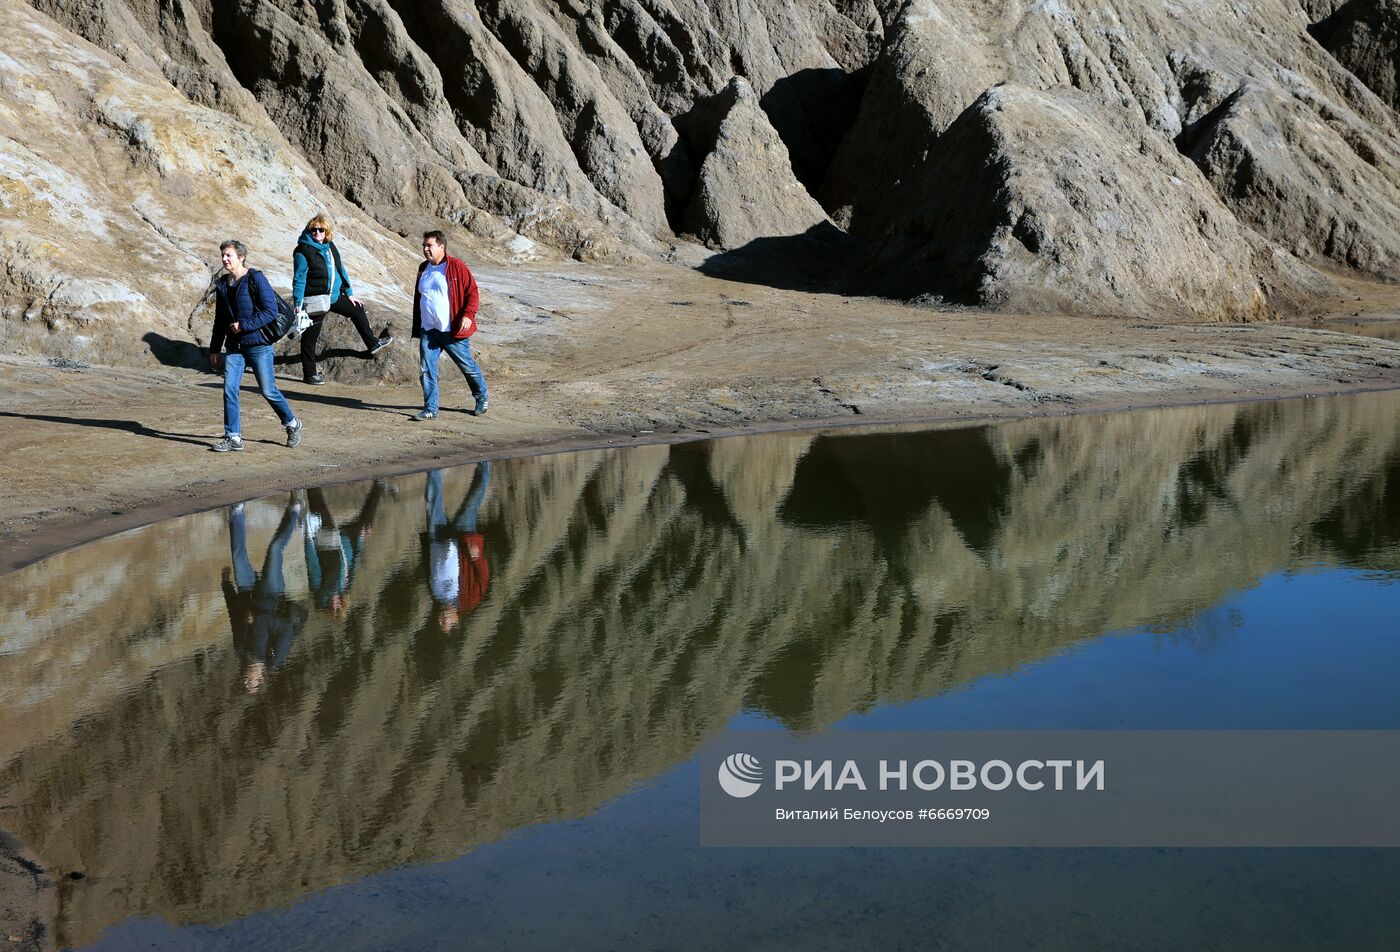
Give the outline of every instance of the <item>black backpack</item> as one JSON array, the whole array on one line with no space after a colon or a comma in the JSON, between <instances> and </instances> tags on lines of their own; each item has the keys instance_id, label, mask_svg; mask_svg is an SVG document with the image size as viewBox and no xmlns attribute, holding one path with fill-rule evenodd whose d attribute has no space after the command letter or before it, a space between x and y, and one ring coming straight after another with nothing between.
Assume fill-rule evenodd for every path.
<instances>
[{"instance_id":1,"label":"black backpack","mask_svg":"<svg viewBox=\"0 0 1400 952\"><path fill-rule=\"evenodd\" d=\"M257 332L261 337L261 343L270 345L278 342L289 333L296 321L296 313L290 304L280 295L273 291L273 295L277 306L278 314L275 320L259 328ZM241 284L247 287L251 301L252 296L251 285L246 278ZM249 269L249 275L256 273L253 269Z\"/></svg>"}]
</instances>

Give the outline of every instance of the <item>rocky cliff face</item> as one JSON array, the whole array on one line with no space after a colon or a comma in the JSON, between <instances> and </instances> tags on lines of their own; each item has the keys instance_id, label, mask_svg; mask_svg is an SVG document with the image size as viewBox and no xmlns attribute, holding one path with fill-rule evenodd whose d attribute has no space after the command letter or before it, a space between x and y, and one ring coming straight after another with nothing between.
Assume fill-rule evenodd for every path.
<instances>
[{"instance_id":1,"label":"rocky cliff face","mask_svg":"<svg viewBox=\"0 0 1400 952\"><path fill-rule=\"evenodd\" d=\"M1400 127L1395 108L1400 5L1393 0L1263 0L1250 4L1161 4L1144 0L562 0L331 0L314 4L275 0L0 0L6 35L34 38L8 48L0 100L6 178L0 212L0 297L6 350L70 353L117 315L163 335L180 331L209 286L212 236L236 230L281 264L298 223L322 207L343 218L360 285L384 285L374 304L401 313L404 255L392 238L434 223L495 250L621 260L660 253L684 236L730 252L834 223L861 241L850 261L867 286L894 294L932 294L993 307L1249 319L1268 315L1327 285L1319 266L1348 268L1382 280L1400 280Z\"/></svg>"},{"instance_id":2,"label":"rocky cliff face","mask_svg":"<svg viewBox=\"0 0 1400 952\"><path fill-rule=\"evenodd\" d=\"M1400 235L1395 225L1400 192L1400 132L1394 111L1309 36L1306 10L1295 3L1161 5L1143 2L978 3L955 0L913 0L898 14L872 75L857 124L843 142L822 192L838 220L888 250L900 233L925 231L928 217L941 234L914 263L929 270L928 288L956 290L977 281L974 299L992 302L1037 296L1043 267L1062 267L1089 286L1059 285L1092 308L1113 307L1114 297L1157 294L1154 283L1170 284L1198 253L1215 260L1212 271L1237 274L1218 290L1229 301L1241 273L1286 287L1301 278L1281 252L1306 261L1342 264L1390 280L1400 277ZM1046 181L1040 200L1025 208L1015 195L983 195L972 230L929 207L957 208L960 198L942 185L951 168L1009 165ZM1002 256L999 246L1028 209L1057 238L1082 230L1098 238L1081 253L1067 253L1062 241L1041 242L1037 266L977 275L975 263ZM1010 124L1011 149L995 137L967 137L986 90L1006 82L1041 92L1038 107L1026 101ZM1195 250L1180 255L1155 246L1164 220L1188 204L1211 209ZM1237 313L1197 286L1184 310L1226 316ZM1085 213L1084 195L1094 195L1093 210L1126 209L1146 198L1147 215L1110 215L1109 223ZM966 266L947 269L939 256L952 246ZM1141 269L1142 253L1157 251L1162 268ZM1244 253L1240 225L1262 240ZM1217 202L1236 219L1223 225ZM1285 267L1288 278L1270 278L1275 267ZM1173 227L1190 246L1190 228Z\"/></svg>"},{"instance_id":3,"label":"rocky cliff face","mask_svg":"<svg viewBox=\"0 0 1400 952\"><path fill-rule=\"evenodd\" d=\"M0 80L0 167L0 255L4 268L0 289L0 347L8 352L45 351L60 357L121 364L152 348L207 337L206 300L217 265L219 241L238 236L250 249L249 265L267 270L274 283L287 288L291 245L311 210L324 208L351 227L342 249L365 294L391 307L405 305L396 271L413 266L409 251L319 179L268 123L241 122L225 112L200 106L144 71L130 69L21 5L0 5L0 27L6 36L25 37L7 52Z\"/></svg>"},{"instance_id":4,"label":"rocky cliff face","mask_svg":"<svg viewBox=\"0 0 1400 952\"><path fill-rule=\"evenodd\" d=\"M750 84L736 77L722 95L713 99L701 142L706 153L684 219L685 230L715 248L737 248L767 236L800 234L829 220L822 209L795 176L789 154L762 108Z\"/></svg>"},{"instance_id":5,"label":"rocky cliff face","mask_svg":"<svg viewBox=\"0 0 1400 952\"><path fill-rule=\"evenodd\" d=\"M1091 309L1106 313L1150 313L1163 308L1211 319L1246 320L1267 316L1266 298L1252 267L1260 241L1231 214L1188 161L1144 123L1126 125L1096 98L1070 88L1040 90L1002 83L977 98L938 139L922 168L906 177L888 201L907 195L902 207L891 206L882 227L868 231L888 256L907 262L894 285L915 292L938 288L963 298L1028 312ZM919 202L908 201L911 190L924 197Z\"/></svg>"},{"instance_id":6,"label":"rocky cliff face","mask_svg":"<svg viewBox=\"0 0 1400 952\"><path fill-rule=\"evenodd\" d=\"M1309 28L1312 35L1341 63L1393 109L1400 109L1400 3L1395 0L1349 0L1316 12L1328 14Z\"/></svg>"}]
</instances>

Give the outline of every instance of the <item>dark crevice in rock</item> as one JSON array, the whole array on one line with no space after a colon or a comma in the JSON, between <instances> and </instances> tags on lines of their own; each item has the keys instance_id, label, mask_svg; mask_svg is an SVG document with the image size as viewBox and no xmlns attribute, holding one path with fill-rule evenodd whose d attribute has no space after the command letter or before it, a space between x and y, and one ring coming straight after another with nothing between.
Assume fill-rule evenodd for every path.
<instances>
[{"instance_id":1,"label":"dark crevice in rock","mask_svg":"<svg viewBox=\"0 0 1400 952\"><path fill-rule=\"evenodd\" d=\"M1307 26L1307 32L1332 56L1392 109L1400 112L1400 0L1346 0L1321 19Z\"/></svg>"},{"instance_id":2,"label":"dark crevice in rock","mask_svg":"<svg viewBox=\"0 0 1400 952\"><path fill-rule=\"evenodd\" d=\"M794 175L790 155L749 82L736 76L720 94L705 101L690 116L689 140L697 155L705 155L691 200L682 217L684 231L713 248L736 248L763 236L798 234L827 219L822 207Z\"/></svg>"},{"instance_id":3,"label":"dark crevice in rock","mask_svg":"<svg viewBox=\"0 0 1400 952\"><path fill-rule=\"evenodd\" d=\"M680 124L675 124L678 138L670 150L658 159L653 159L653 165L662 181L664 193L664 210L669 227L678 234L684 210L694 192L699 172L700 161L695 158L693 151L687 141Z\"/></svg>"},{"instance_id":4,"label":"dark crevice in rock","mask_svg":"<svg viewBox=\"0 0 1400 952\"><path fill-rule=\"evenodd\" d=\"M1173 140L1178 152L1197 162L1196 152L1197 148L1207 135L1229 112L1231 108L1242 96L1246 88L1242 84L1216 106L1197 120L1183 125L1182 131Z\"/></svg>"},{"instance_id":5,"label":"dark crevice in rock","mask_svg":"<svg viewBox=\"0 0 1400 952\"><path fill-rule=\"evenodd\" d=\"M669 224L674 232L681 234L685 232L684 214L697 188L703 160L715 149L721 123L737 101L734 86L729 86L713 95L699 98L690 108L672 117L672 123L679 136L676 150L685 155L687 178L674 182L674 188L667 188L666 210Z\"/></svg>"},{"instance_id":6,"label":"dark crevice in rock","mask_svg":"<svg viewBox=\"0 0 1400 952\"><path fill-rule=\"evenodd\" d=\"M489 129L500 96L491 79L490 74L476 59L476 44L441 6L402 0L388 0L412 40L434 62L443 78L443 91L458 127L478 149L489 164L496 164L487 150L482 150L477 131Z\"/></svg>"},{"instance_id":7,"label":"dark crevice in rock","mask_svg":"<svg viewBox=\"0 0 1400 952\"><path fill-rule=\"evenodd\" d=\"M694 193L698 180L700 166L704 156L695 157L694 149L689 143L686 131L687 123L685 116L677 116L674 121L679 138L671 151L656 165L666 167L670 177L663 176L665 209L668 225L674 233L680 234L683 229L684 212Z\"/></svg>"},{"instance_id":8,"label":"dark crevice in rock","mask_svg":"<svg viewBox=\"0 0 1400 952\"><path fill-rule=\"evenodd\" d=\"M1320 45L1330 50L1331 44L1344 21L1354 18L1350 14L1353 7L1357 6L1354 0L1346 0L1335 7L1331 13L1312 23L1307 26L1307 31Z\"/></svg>"},{"instance_id":9,"label":"dark crevice in rock","mask_svg":"<svg viewBox=\"0 0 1400 952\"><path fill-rule=\"evenodd\" d=\"M264 78L270 54L266 40L248 18L240 14L234 5L215 5L210 26L212 38L223 54L224 58L235 78L243 88L256 93L256 88Z\"/></svg>"},{"instance_id":10,"label":"dark crevice in rock","mask_svg":"<svg viewBox=\"0 0 1400 952\"><path fill-rule=\"evenodd\" d=\"M761 98L760 103L779 136L787 147L797 179L815 197L819 191L840 144L855 124L869 74L869 66L850 74L838 68L800 70L777 81Z\"/></svg>"},{"instance_id":11,"label":"dark crevice in rock","mask_svg":"<svg viewBox=\"0 0 1400 952\"><path fill-rule=\"evenodd\" d=\"M868 69L852 75L835 68L802 70L777 81L758 102L786 148L794 175L813 198L819 200L819 191L840 144L855 123ZM666 181L667 215L672 229L681 232L681 217L694 192L703 161L715 147L719 125L736 102L732 87L727 87L716 94L698 99L692 107L674 116L672 122L680 137L676 151L681 153L672 167L672 177Z\"/></svg>"}]
</instances>

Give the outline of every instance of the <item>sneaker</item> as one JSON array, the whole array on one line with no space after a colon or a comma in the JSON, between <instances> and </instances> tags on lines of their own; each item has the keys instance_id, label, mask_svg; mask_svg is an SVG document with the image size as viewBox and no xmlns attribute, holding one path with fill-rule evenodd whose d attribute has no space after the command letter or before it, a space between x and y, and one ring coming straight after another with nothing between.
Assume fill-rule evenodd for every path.
<instances>
[{"instance_id":1,"label":"sneaker","mask_svg":"<svg viewBox=\"0 0 1400 952\"><path fill-rule=\"evenodd\" d=\"M485 416L489 408L489 400L484 398L477 401L473 413L474 416Z\"/></svg>"},{"instance_id":2,"label":"sneaker","mask_svg":"<svg viewBox=\"0 0 1400 952\"><path fill-rule=\"evenodd\" d=\"M294 420L292 423L286 426L287 436L287 441L286 446L289 448L294 448L298 446L301 441L304 426L300 420Z\"/></svg>"},{"instance_id":3,"label":"sneaker","mask_svg":"<svg viewBox=\"0 0 1400 952\"><path fill-rule=\"evenodd\" d=\"M315 373L308 376L304 376L304 383L312 385L323 385L325 382L324 376L319 373Z\"/></svg>"},{"instance_id":4,"label":"sneaker","mask_svg":"<svg viewBox=\"0 0 1400 952\"><path fill-rule=\"evenodd\" d=\"M385 333L380 336L376 342L368 351L369 356L373 357L385 348L395 342L395 337Z\"/></svg>"},{"instance_id":5,"label":"sneaker","mask_svg":"<svg viewBox=\"0 0 1400 952\"><path fill-rule=\"evenodd\" d=\"M422 421L434 419L437 417L438 413L435 411L424 409L411 416L410 419L414 421Z\"/></svg>"},{"instance_id":6,"label":"sneaker","mask_svg":"<svg viewBox=\"0 0 1400 952\"><path fill-rule=\"evenodd\" d=\"M241 436L235 435L226 435L223 439L210 447L210 451L221 453L242 451L244 447Z\"/></svg>"}]
</instances>

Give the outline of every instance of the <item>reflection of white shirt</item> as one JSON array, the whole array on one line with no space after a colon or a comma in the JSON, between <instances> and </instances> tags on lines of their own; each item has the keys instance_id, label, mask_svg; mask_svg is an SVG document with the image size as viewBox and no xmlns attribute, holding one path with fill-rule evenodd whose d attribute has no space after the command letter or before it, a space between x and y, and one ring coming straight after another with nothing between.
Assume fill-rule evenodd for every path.
<instances>
[{"instance_id":1,"label":"reflection of white shirt","mask_svg":"<svg viewBox=\"0 0 1400 952\"><path fill-rule=\"evenodd\" d=\"M429 556L430 564L430 577L429 586L432 597L439 602L454 603L458 600L460 567L457 546L453 541L431 543Z\"/></svg>"},{"instance_id":2,"label":"reflection of white shirt","mask_svg":"<svg viewBox=\"0 0 1400 952\"><path fill-rule=\"evenodd\" d=\"M444 331L451 330L451 316L446 275L446 258L442 263L436 265L428 264L420 275L418 283L418 291L420 295L420 317L423 328Z\"/></svg>"}]
</instances>

